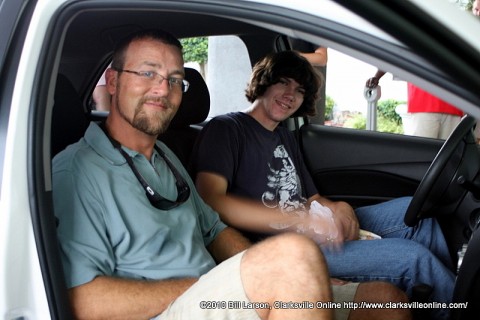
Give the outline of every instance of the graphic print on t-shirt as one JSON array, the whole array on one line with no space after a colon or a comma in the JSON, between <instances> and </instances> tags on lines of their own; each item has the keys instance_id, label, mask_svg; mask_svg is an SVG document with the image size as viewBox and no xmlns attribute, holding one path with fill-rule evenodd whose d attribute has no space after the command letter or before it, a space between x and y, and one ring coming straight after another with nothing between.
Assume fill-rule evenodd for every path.
<instances>
[{"instance_id":1,"label":"graphic print on t-shirt","mask_svg":"<svg viewBox=\"0 0 480 320\"><path fill-rule=\"evenodd\" d=\"M262 196L262 201L264 205L270 208L274 208L278 207L284 213L300 210L305 210L306 199L302 196L301 183L294 164L287 151L284 145L278 145L274 151L271 162L267 163L269 169L267 175L267 189Z\"/></svg>"}]
</instances>

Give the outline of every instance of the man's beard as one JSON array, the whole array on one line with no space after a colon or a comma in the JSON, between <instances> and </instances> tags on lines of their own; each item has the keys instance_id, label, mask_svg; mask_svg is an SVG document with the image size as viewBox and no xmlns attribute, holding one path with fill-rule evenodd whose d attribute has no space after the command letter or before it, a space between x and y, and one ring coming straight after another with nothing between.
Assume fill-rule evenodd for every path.
<instances>
[{"instance_id":1,"label":"man's beard","mask_svg":"<svg viewBox=\"0 0 480 320\"><path fill-rule=\"evenodd\" d=\"M124 111L120 104L119 100L117 95L116 106L121 117L133 127L140 131L152 136L158 136L166 131L171 121L175 114L173 105L165 98L144 98L139 101L134 113L133 119L130 119ZM146 113L143 107L144 101L150 101L161 102L166 108L166 110L157 112L152 112L150 115Z\"/></svg>"}]
</instances>

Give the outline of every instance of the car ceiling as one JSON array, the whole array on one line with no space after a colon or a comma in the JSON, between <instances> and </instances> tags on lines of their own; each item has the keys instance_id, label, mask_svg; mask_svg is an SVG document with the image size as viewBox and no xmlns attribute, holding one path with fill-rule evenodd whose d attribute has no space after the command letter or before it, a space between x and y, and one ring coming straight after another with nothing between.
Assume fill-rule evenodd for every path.
<instances>
[{"instance_id":1,"label":"car ceiling","mask_svg":"<svg viewBox=\"0 0 480 320\"><path fill-rule=\"evenodd\" d=\"M320 19L301 12L293 12L284 8L278 8L278 12L273 11L272 7L238 1L206 1L141 1L135 2L119 1L113 10L111 2L103 1L72 2L61 11L54 27L59 33L65 31L64 43L58 42L63 49L59 68L59 72L64 74L72 81L79 92L85 94L91 89L92 83L105 67L114 44L127 33L142 28L160 28L170 31L179 38L218 35L238 35L247 43L251 60L255 62L267 52L272 51L274 40L280 33L291 36L304 35L316 37L319 43L329 43L323 41L328 37L335 36L344 41L357 41L349 47L372 45L375 49L375 39L359 30L344 28L336 22ZM255 41L254 45L248 47L248 41ZM323 32L326 38L320 38ZM352 34L358 35L352 38ZM49 46L55 47L54 43Z\"/></svg>"},{"instance_id":2,"label":"car ceiling","mask_svg":"<svg viewBox=\"0 0 480 320\"><path fill-rule=\"evenodd\" d=\"M236 35L247 38L251 37L268 39L267 43L272 43L277 33L243 22L212 15L184 12L141 10L119 10L107 12L103 11L86 11L78 14L69 26L65 39L59 72L67 75L79 91L87 89L91 80L87 75L104 68L116 42L127 34L136 30L151 28L160 28L171 32L179 38L215 35ZM258 48L262 56L266 50L273 50L272 44L267 48ZM86 74L78 74L82 71Z\"/></svg>"},{"instance_id":3,"label":"car ceiling","mask_svg":"<svg viewBox=\"0 0 480 320\"><path fill-rule=\"evenodd\" d=\"M142 28L161 28L169 31L180 38L195 36L226 35L239 35L248 43L248 38L257 40L254 46L249 46L251 61L255 61L267 52L272 50L275 37L279 34L285 34L290 36L301 35L330 47L344 49L346 54L352 54L368 63L375 64L406 79L413 73L432 79L452 89L453 82L448 73L430 64L428 60L417 56L405 47L399 47L397 43L389 43L359 30L350 29L337 22L310 16L304 13L286 11L278 7L279 11L266 13L266 8L254 3L241 5L240 1L210 1L140 1L136 2L118 1L114 9L107 1L95 1L74 2L59 13L59 18L55 23L60 33L66 30L59 70L69 78L82 96L87 96L92 89L96 79L107 64L115 42L129 32ZM460 85L455 90L464 96L469 96ZM470 95L468 100L479 99ZM398 34L400 30L392 30Z\"/></svg>"}]
</instances>

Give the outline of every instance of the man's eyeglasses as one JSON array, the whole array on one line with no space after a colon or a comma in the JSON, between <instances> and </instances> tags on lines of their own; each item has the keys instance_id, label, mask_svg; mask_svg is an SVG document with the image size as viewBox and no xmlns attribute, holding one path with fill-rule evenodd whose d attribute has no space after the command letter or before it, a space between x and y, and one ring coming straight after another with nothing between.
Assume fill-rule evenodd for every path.
<instances>
[{"instance_id":1,"label":"man's eyeglasses","mask_svg":"<svg viewBox=\"0 0 480 320\"><path fill-rule=\"evenodd\" d=\"M160 83L167 79L167 81L171 90L176 89L180 89L184 93L188 91L190 84L187 80L175 77L171 77L167 78L158 73L154 71L137 71L122 69L112 68L118 72L123 72L130 73L136 75L146 81L152 82L156 80L160 81Z\"/></svg>"},{"instance_id":2,"label":"man's eyeglasses","mask_svg":"<svg viewBox=\"0 0 480 320\"><path fill-rule=\"evenodd\" d=\"M177 195L177 199L173 201L167 199L162 196L150 186L137 169L134 164L132 159L121 147L120 143L111 137L106 130L104 123L102 122L101 127L111 142L115 149L117 149L124 158L143 188L150 203L157 209L166 211L174 208L184 203L190 197L190 189L187 182L185 180L175 167L166 156L164 152L156 144L155 149L164 160L174 176L176 181Z\"/></svg>"}]
</instances>

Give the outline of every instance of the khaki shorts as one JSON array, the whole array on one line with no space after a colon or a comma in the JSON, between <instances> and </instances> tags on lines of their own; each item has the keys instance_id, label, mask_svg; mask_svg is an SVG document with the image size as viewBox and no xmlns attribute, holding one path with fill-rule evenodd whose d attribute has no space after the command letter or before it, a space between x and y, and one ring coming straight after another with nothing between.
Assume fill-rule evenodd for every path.
<instances>
[{"instance_id":1,"label":"khaki shorts","mask_svg":"<svg viewBox=\"0 0 480 320\"><path fill-rule=\"evenodd\" d=\"M203 276L191 287L183 294L170 304L166 310L160 315L154 318L156 320L177 319L181 320L202 319L249 320L253 320L260 319L255 310L247 308L249 301L244 291L240 275L240 264L243 252L227 260L219 265ZM333 286L334 302L354 301L353 300L358 284L357 283L351 283L341 286ZM335 319L340 320L346 320L351 309L335 309Z\"/></svg>"},{"instance_id":2,"label":"khaki shorts","mask_svg":"<svg viewBox=\"0 0 480 320\"><path fill-rule=\"evenodd\" d=\"M334 303L341 303L341 305L344 305L344 302L353 302L359 283L350 282L343 285L336 285L332 286L333 298ZM336 308L334 311L336 320L347 320L351 310L350 308Z\"/></svg>"},{"instance_id":3,"label":"khaki shorts","mask_svg":"<svg viewBox=\"0 0 480 320\"><path fill-rule=\"evenodd\" d=\"M406 135L410 135L441 139L447 139L450 134L457 126L460 122L462 117L458 115L447 114L443 113L421 112L416 113L408 113L402 117L404 132Z\"/></svg>"}]
</instances>

